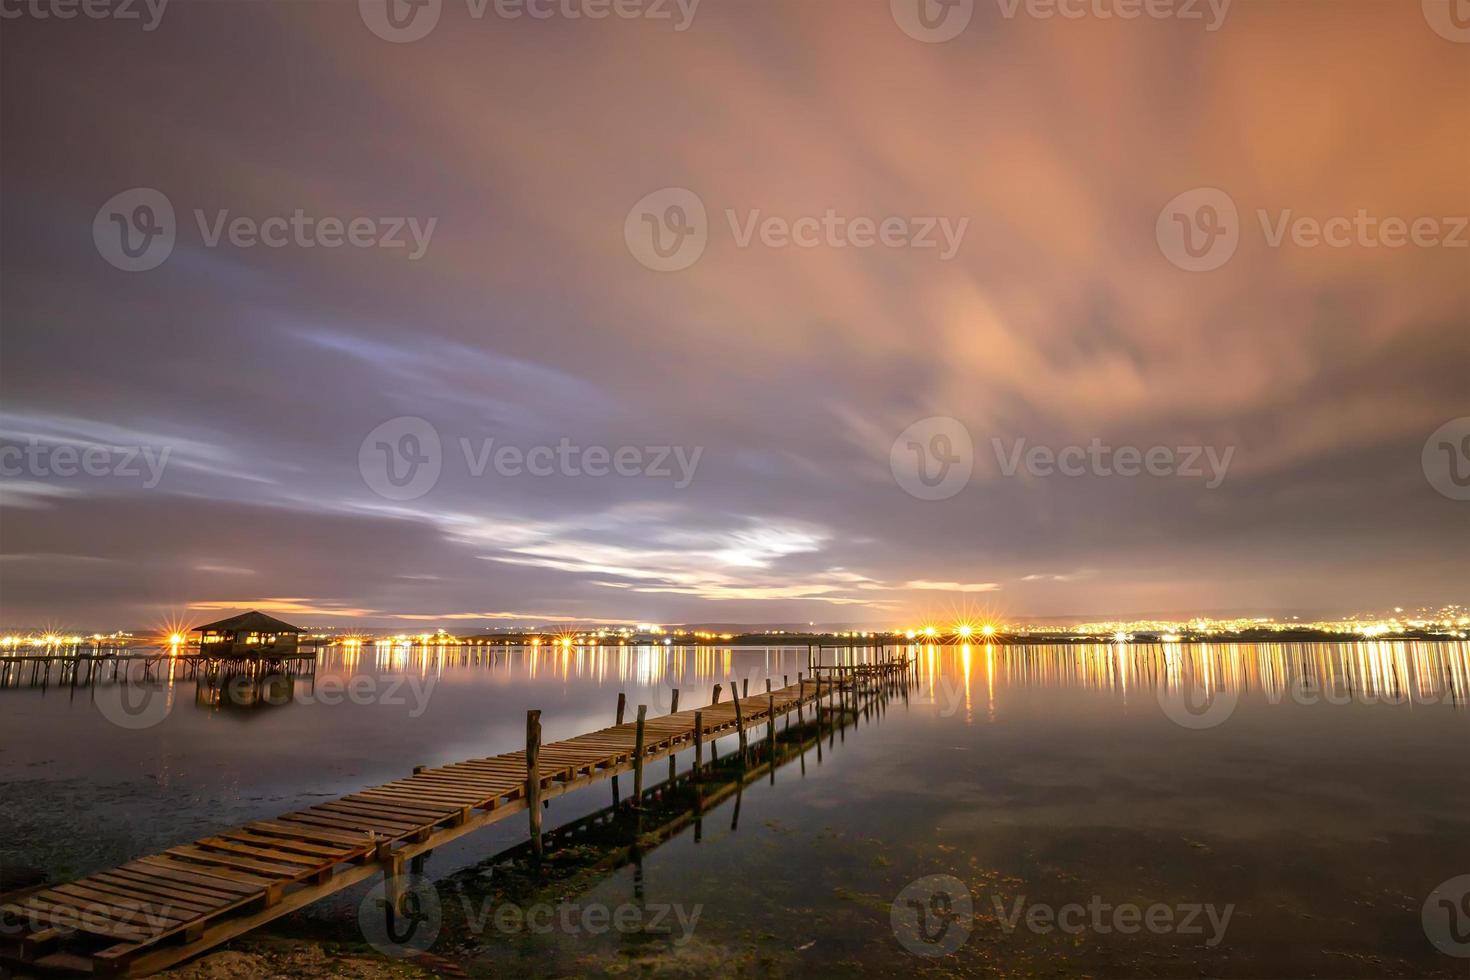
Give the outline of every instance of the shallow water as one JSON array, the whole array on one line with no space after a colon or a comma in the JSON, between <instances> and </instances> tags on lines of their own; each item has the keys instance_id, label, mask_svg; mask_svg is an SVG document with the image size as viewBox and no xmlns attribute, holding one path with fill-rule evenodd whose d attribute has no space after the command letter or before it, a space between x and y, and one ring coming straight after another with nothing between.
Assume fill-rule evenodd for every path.
<instances>
[{"instance_id":1,"label":"shallow water","mask_svg":"<svg viewBox=\"0 0 1470 980\"><path fill-rule=\"evenodd\" d=\"M919 649L915 684L891 694L796 758L767 770L666 838L534 899L553 924L546 932L484 917L504 898L478 875L458 873L525 839L524 821L514 817L433 854L425 869L452 921L433 951L460 960L471 972L598 973L650 966L690 973L823 974L831 972L1128 976L1465 976L1470 952L1470 905L1435 887L1470 871L1470 644L1364 643L1305 645L959 647ZM123 729L106 718L106 684L0 690L0 817L8 828L2 858L67 876L436 764L520 747L526 708L540 708L548 741L611 724L618 692L660 714L677 686L682 709L709 703L712 684L750 676L752 691L806 669L806 649L411 650L331 651L284 703L240 707L199 698L194 681L154 682L173 699L154 726ZM545 822L551 828L609 806L611 787L602 784L553 801ZM357 894L314 910L315 918L355 921ZM594 927L622 911L627 929Z\"/></svg>"}]
</instances>

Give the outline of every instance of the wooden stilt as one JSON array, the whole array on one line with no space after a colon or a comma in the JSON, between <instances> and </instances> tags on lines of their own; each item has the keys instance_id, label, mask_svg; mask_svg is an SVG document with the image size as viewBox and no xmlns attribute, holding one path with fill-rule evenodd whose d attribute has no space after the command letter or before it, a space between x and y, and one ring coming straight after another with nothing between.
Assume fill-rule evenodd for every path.
<instances>
[{"instance_id":1,"label":"wooden stilt","mask_svg":"<svg viewBox=\"0 0 1470 980\"><path fill-rule=\"evenodd\" d=\"M539 859L544 851L541 829L539 754L541 738L540 710L529 710L527 714L527 737L526 758L527 774L526 793L532 849L535 856Z\"/></svg>"},{"instance_id":2,"label":"wooden stilt","mask_svg":"<svg viewBox=\"0 0 1470 980\"><path fill-rule=\"evenodd\" d=\"M637 712L634 755L634 780L633 803L635 807L641 806L643 779L643 769L645 749L645 725L647 705L639 705Z\"/></svg>"}]
</instances>

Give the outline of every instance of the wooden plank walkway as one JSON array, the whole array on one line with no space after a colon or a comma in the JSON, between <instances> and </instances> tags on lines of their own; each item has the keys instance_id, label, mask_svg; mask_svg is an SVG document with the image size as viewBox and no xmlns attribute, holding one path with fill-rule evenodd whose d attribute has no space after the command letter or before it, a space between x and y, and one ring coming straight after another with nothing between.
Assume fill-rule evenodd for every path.
<instances>
[{"instance_id":1,"label":"wooden plank walkway","mask_svg":"<svg viewBox=\"0 0 1470 980\"><path fill-rule=\"evenodd\" d=\"M416 771L411 776L270 819L255 821L67 883L36 889L0 905L0 959L20 964L106 975L143 975L160 970L307 904L381 873L391 878L401 874L404 862L527 807L530 786L525 749ZM844 687L802 679L795 685L738 699L730 700L645 721L643 764L695 745L695 717L700 715L699 741L773 723L775 718L833 695L846 696ZM537 799L548 799L636 767L637 723L626 723L539 747Z\"/></svg>"}]
</instances>

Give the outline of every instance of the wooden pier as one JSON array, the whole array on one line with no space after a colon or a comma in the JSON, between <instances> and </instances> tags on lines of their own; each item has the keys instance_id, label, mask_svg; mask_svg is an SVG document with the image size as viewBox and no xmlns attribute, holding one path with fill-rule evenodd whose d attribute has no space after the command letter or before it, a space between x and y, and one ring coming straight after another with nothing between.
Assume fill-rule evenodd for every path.
<instances>
[{"instance_id":1,"label":"wooden pier","mask_svg":"<svg viewBox=\"0 0 1470 980\"><path fill-rule=\"evenodd\" d=\"M719 684L712 704L651 719L641 707L634 722L620 724L559 742L540 745L539 712L527 712L527 749L433 768L417 767L411 776L271 819L254 821L69 883L47 886L0 898L0 962L31 969L102 975L144 976L177 963L332 894L383 873L393 901L407 862L517 812L530 811L531 847L540 853L540 802L632 770L637 800L646 763L693 747L697 768L707 741L738 733L743 754L747 730L765 725L773 731L776 718L825 702L849 711L880 676L895 684L906 677L912 661L892 657L845 681L799 676L796 684L752 693L719 701Z\"/></svg>"}]
</instances>

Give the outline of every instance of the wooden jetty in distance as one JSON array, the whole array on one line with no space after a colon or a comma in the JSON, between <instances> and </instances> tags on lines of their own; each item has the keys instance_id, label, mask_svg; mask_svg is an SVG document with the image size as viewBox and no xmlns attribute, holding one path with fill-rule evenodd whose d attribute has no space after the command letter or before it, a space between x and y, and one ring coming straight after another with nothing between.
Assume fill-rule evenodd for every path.
<instances>
[{"instance_id":1,"label":"wooden jetty in distance","mask_svg":"<svg viewBox=\"0 0 1470 980\"><path fill-rule=\"evenodd\" d=\"M641 800L644 764L692 748L696 772L702 764L705 742L738 734L743 758L748 730L764 725L774 734L776 718L813 706L817 710L853 712L865 696L908 681L912 659L892 656L835 682L798 674L797 683L750 694L747 685L722 702L718 683L711 704L650 719L641 705L635 722L625 722L622 695L615 726L542 746L538 711L527 712L527 744L523 750L436 767L418 767L408 777L270 819L255 821L73 881L0 897L0 961L25 968L98 975L142 976L167 968L320 899L383 874L392 906L401 901L406 863L467 834L522 811L528 811L533 852L542 851L541 802L632 770L634 800Z\"/></svg>"}]
</instances>

